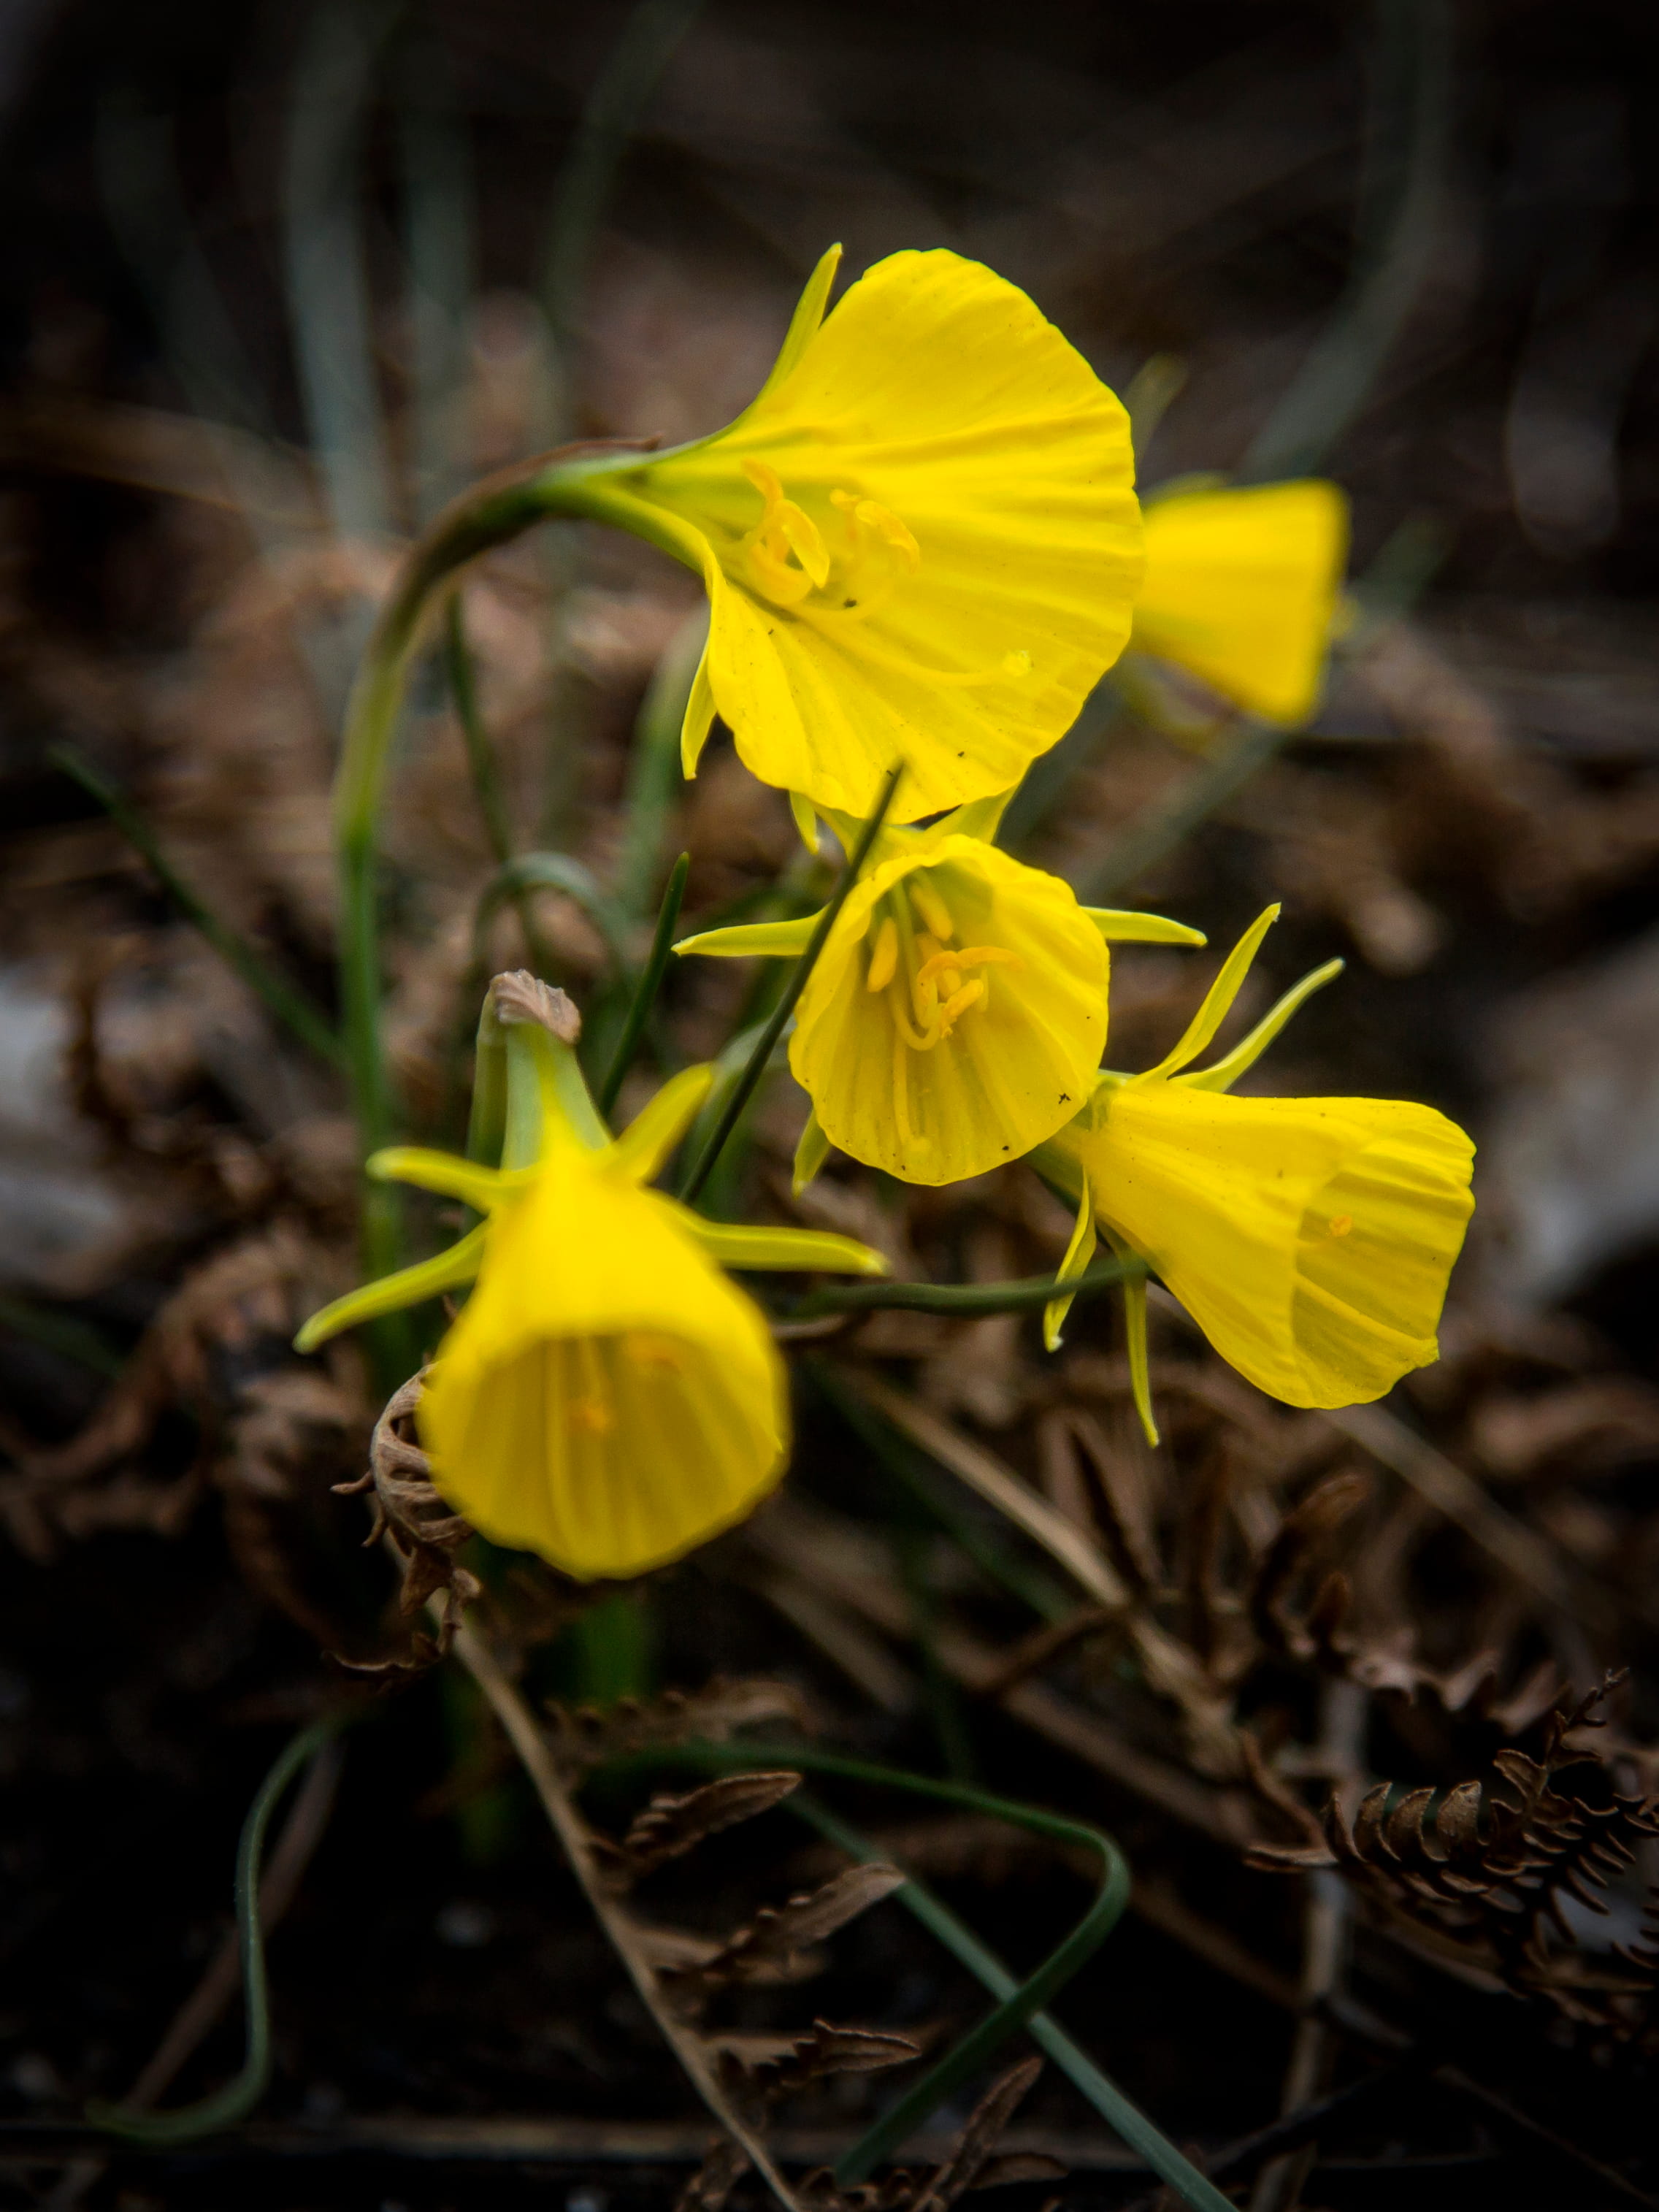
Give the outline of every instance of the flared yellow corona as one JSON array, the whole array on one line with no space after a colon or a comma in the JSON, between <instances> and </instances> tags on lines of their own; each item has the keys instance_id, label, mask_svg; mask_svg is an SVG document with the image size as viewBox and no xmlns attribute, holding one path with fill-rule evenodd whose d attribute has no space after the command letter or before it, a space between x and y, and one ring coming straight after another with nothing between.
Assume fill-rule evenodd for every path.
<instances>
[{"instance_id":1,"label":"flared yellow corona","mask_svg":"<svg viewBox=\"0 0 1659 2212\"><path fill-rule=\"evenodd\" d=\"M1133 646L1194 673L1221 696L1267 721L1293 726L1307 720L1318 703L1339 602L1348 542L1347 502L1336 485L1317 479L1241 488L1206 486L1149 496L1145 504L1146 572L1134 612Z\"/></svg>"},{"instance_id":2,"label":"flared yellow corona","mask_svg":"<svg viewBox=\"0 0 1659 2212\"><path fill-rule=\"evenodd\" d=\"M1202 944L1201 934L1152 915L1082 908L1065 882L1010 858L986 841L997 810L994 803L961 811L924 830L897 829L879 833L867 872L849 895L805 987L789 1049L791 1070L814 1104L798 1166L798 1188L831 1145L906 1182L934 1185L962 1180L1015 1160L1063 1126L1091 1093L1105 1039L1109 939ZM817 917L720 930L683 941L682 954L799 956ZM836 817L844 843L856 826Z\"/></svg>"},{"instance_id":3,"label":"flared yellow corona","mask_svg":"<svg viewBox=\"0 0 1659 2212\"><path fill-rule=\"evenodd\" d=\"M474 1291L439 1346L416 1418L438 1489L453 1506L495 1543L531 1551L579 1579L635 1576L675 1559L744 1517L781 1478L790 1447L787 1378L763 1314L723 1271L724 1266L884 1273L880 1256L849 1239L817 1232L714 1224L641 1184L655 1174L708 1095L712 1071L698 1067L674 1079L623 1137L597 1151L578 1140L550 1094L541 1156L533 1167L502 1171L440 1153L399 1148L376 1156L370 1172L465 1200L487 1219L447 1254L344 1297L313 1318L296 1341L307 1351L341 1328L477 1278Z\"/></svg>"},{"instance_id":4,"label":"flared yellow corona","mask_svg":"<svg viewBox=\"0 0 1659 2212\"><path fill-rule=\"evenodd\" d=\"M1137 1257L1167 1285L1223 1357L1267 1394L1297 1407L1337 1407L1380 1398L1402 1375L1437 1358L1436 1332L1449 1279L1471 1211L1472 1142L1448 1118L1419 1103L1361 1098L1240 1098L1225 1095L1306 997L1340 970L1336 962L1303 980L1239 1046L1207 1070L1183 1073L1212 1038L1278 908L1269 908L1233 952L1182 1040L1159 1066L1138 1076L1102 1075L1084 1112L1035 1156L1034 1164L1079 1200L1079 1228L1061 1276L1080 1273L1093 1249L1090 1216L1122 1255ZM1131 1364L1145 1376L1144 1282L1130 1294ZM1051 1310L1051 1342L1063 1313L1063 1297ZM1152 1423L1142 1382L1143 1419Z\"/></svg>"},{"instance_id":5,"label":"flared yellow corona","mask_svg":"<svg viewBox=\"0 0 1659 2212\"><path fill-rule=\"evenodd\" d=\"M819 263L764 388L737 422L710 438L596 477L585 489L586 510L649 538L702 574L711 605L710 637L686 717L683 752L689 775L718 713L752 773L818 805L866 815L893 759L908 762L898 819L913 819L1013 787L1031 759L1057 741L1125 643L1141 570L1141 534L1127 416L1118 401L1025 295L988 269L946 251L898 252L866 271L825 319L840 248Z\"/></svg>"}]
</instances>

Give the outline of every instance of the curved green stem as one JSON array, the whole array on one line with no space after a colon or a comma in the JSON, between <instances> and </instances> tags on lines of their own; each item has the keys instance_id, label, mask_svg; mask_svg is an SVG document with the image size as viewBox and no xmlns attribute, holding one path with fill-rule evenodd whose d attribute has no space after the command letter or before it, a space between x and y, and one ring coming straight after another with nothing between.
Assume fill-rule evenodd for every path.
<instances>
[{"instance_id":1,"label":"curved green stem","mask_svg":"<svg viewBox=\"0 0 1659 2212\"><path fill-rule=\"evenodd\" d=\"M975 1285L941 1285L887 1282L823 1287L810 1293L787 1313L790 1322L840 1313L854 1314L884 1309L901 1309L961 1316L1034 1310L1042 1308L1060 1291L1073 1298L1087 1297L1145 1276L1148 1270L1140 1261L1115 1259L1096 1262L1081 1274L1064 1284L1049 1275Z\"/></svg>"},{"instance_id":2,"label":"curved green stem","mask_svg":"<svg viewBox=\"0 0 1659 2212\"><path fill-rule=\"evenodd\" d=\"M246 1816L238 1850L234 1892L246 2024L245 2062L237 2075L218 2091L194 2104L159 2114L131 2112L97 2102L86 2108L88 2122L106 2132L143 2145L162 2147L185 2142L237 2124L257 2106L269 2085L272 2067L270 2007L259 1892L264 1840L277 1803L294 1778L356 1715L348 1709L336 1709L298 1733L284 1748L267 1774Z\"/></svg>"},{"instance_id":3,"label":"curved green stem","mask_svg":"<svg viewBox=\"0 0 1659 2212\"><path fill-rule=\"evenodd\" d=\"M637 450L582 444L487 483L450 507L412 550L374 629L349 700L332 803L340 890L340 993L346 1057L362 1156L385 1146L393 1134L392 1101L380 1036L381 981L378 924L377 832L390 752L416 638L432 597L447 579L481 554L513 539L544 520L596 514L600 507L595 479L635 464ZM364 1271L373 1277L391 1272L401 1258L398 1201L383 1185L365 1193L362 1236Z\"/></svg>"}]
</instances>

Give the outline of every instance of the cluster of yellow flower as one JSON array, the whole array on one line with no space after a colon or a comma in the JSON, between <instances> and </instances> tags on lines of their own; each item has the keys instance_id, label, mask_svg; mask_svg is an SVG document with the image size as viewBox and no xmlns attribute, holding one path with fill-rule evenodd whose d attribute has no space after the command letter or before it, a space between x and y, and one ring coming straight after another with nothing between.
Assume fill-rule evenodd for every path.
<instances>
[{"instance_id":1,"label":"cluster of yellow flower","mask_svg":"<svg viewBox=\"0 0 1659 2212\"><path fill-rule=\"evenodd\" d=\"M661 544L704 575L712 620L683 736L689 775L718 714L753 774L787 792L809 842L827 821L849 853L894 764L903 775L860 879L845 899L799 999L789 1064L812 1104L795 1166L799 1190L834 1147L904 1181L937 1186L1027 1157L1079 1210L1044 1328L1050 1348L1097 1236L1164 1279L1221 1354L1266 1392L1299 1407L1367 1401L1437 1354L1434 1331L1471 1206L1469 1139L1429 1108L1391 1100L1232 1097L1231 1088L1338 963L1304 979L1223 1059L1193 1070L1234 1001L1275 908L1245 934L1175 1050L1139 1075L1103 1072L1111 942L1204 943L1199 933L1151 915L1082 907L1066 884L1000 853L993 842L1006 799L1127 645L1187 669L1246 712L1294 725L1316 702L1346 557L1346 507L1330 484L1176 488L1139 507L1125 410L1027 297L982 266L941 252L897 254L866 273L826 317L836 252L814 272L764 389L733 425L692 446L606 469L585 489L586 511ZM677 1556L746 1514L781 1474L788 1450L787 1389L765 1319L722 1267L883 1271L866 1248L811 1231L718 1226L647 1188L699 1110L711 1072L679 1076L615 1139L588 1104L567 1043L532 1020L505 1030L514 1103L500 1170L407 1149L380 1154L371 1170L463 1199L486 1219L448 1254L343 1299L310 1322L301 1343L477 1276L477 1288L441 1347L417 1419L441 1490L486 1534L583 1577L632 1575ZM800 956L811 917L693 936L682 954ZM1131 1370L1150 1435L1143 1273L1127 1288Z\"/></svg>"}]
</instances>

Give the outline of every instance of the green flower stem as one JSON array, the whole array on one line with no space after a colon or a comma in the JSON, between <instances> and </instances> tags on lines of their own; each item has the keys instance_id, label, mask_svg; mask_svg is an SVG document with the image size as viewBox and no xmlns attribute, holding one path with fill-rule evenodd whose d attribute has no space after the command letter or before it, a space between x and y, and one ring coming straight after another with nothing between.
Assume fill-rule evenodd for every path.
<instances>
[{"instance_id":1,"label":"green flower stem","mask_svg":"<svg viewBox=\"0 0 1659 2212\"><path fill-rule=\"evenodd\" d=\"M1064 1284L1049 1275L975 1285L938 1285L890 1282L828 1286L811 1291L781 1317L792 1322L843 1313L856 1314L881 1310L899 1309L959 1316L1038 1310L1060 1293L1083 1298L1146 1276L1148 1268L1139 1261L1114 1259L1095 1262L1081 1274Z\"/></svg>"},{"instance_id":2,"label":"green flower stem","mask_svg":"<svg viewBox=\"0 0 1659 2212\"><path fill-rule=\"evenodd\" d=\"M444 661L446 676L464 738L474 793L497 872L507 871L514 857L507 803L495 756L478 699L474 664L466 635L462 596L459 589L449 596L445 612ZM539 976L551 973L548 953L537 927L529 885L516 883L505 895L513 898L532 966Z\"/></svg>"},{"instance_id":3,"label":"green flower stem","mask_svg":"<svg viewBox=\"0 0 1659 2212\"><path fill-rule=\"evenodd\" d=\"M381 980L378 921L378 828L391 748L405 685L409 659L431 597L462 566L545 520L599 514L598 478L635 463L635 453L578 446L486 483L450 507L411 550L371 636L349 704L333 804L340 892L340 986L346 1057L362 1152L366 1157L392 1139L392 1107L380 1036ZM370 1185L363 1198L362 1254L365 1273L373 1278L393 1271L401 1259L401 1213L391 1186Z\"/></svg>"},{"instance_id":4,"label":"green flower stem","mask_svg":"<svg viewBox=\"0 0 1659 2212\"><path fill-rule=\"evenodd\" d=\"M690 866L690 854L682 853L675 864L664 894L645 968L631 1000L624 1025L600 1090L598 1103L600 1113L608 1120L657 999L673 948L673 934L678 919Z\"/></svg>"},{"instance_id":5,"label":"green flower stem","mask_svg":"<svg viewBox=\"0 0 1659 2212\"><path fill-rule=\"evenodd\" d=\"M326 1061L338 1066L343 1058L343 1046L327 1016L301 992L286 981L238 931L213 914L167 860L148 825L123 794L71 747L58 745L49 749L47 758L82 787L100 805L153 872L175 906L299 1041Z\"/></svg>"},{"instance_id":6,"label":"green flower stem","mask_svg":"<svg viewBox=\"0 0 1659 2212\"><path fill-rule=\"evenodd\" d=\"M681 1195L687 1205L694 1204L726 1141L763 1073L839 915L860 874L893 799L905 769L901 760L886 773L873 808L863 826L832 895L821 913L807 944L720 1116L691 1170Z\"/></svg>"},{"instance_id":7,"label":"green flower stem","mask_svg":"<svg viewBox=\"0 0 1659 2212\"><path fill-rule=\"evenodd\" d=\"M240 1836L234 1883L246 2018L246 2054L240 2071L220 2090L191 2105L161 2113L139 2113L98 2102L88 2105L88 2121L106 2132L147 2147L165 2147L186 2142L238 2124L257 2107L269 2085L272 2067L269 1991L258 1890L266 1834L277 1804L291 1782L357 1714L349 1708L337 1708L293 1736L268 1772L248 1811Z\"/></svg>"}]
</instances>

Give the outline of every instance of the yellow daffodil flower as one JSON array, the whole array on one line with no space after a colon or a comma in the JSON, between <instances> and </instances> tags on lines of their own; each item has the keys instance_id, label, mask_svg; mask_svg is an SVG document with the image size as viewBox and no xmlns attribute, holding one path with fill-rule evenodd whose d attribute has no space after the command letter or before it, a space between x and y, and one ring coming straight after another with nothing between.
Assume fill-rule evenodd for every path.
<instances>
[{"instance_id":1,"label":"yellow daffodil flower","mask_svg":"<svg viewBox=\"0 0 1659 2212\"><path fill-rule=\"evenodd\" d=\"M789 1049L790 1068L814 1105L797 1161L797 1189L817 1170L830 1145L905 1181L933 1186L964 1179L1017 1158L1066 1124L1091 1091L1105 1040L1109 939L1202 944L1201 934L1152 915L1081 908L1066 884L1000 853L988 841L1000 800L960 811L927 829L882 830L866 873L848 897L803 990ZM716 930L682 942L682 954L799 956L817 917ZM832 817L849 849L856 824Z\"/></svg>"},{"instance_id":2,"label":"yellow daffodil flower","mask_svg":"<svg viewBox=\"0 0 1659 2212\"><path fill-rule=\"evenodd\" d=\"M580 1579L635 1576L673 1559L746 1516L781 1478L790 1447L787 1376L763 1313L723 1271L724 1267L885 1273L881 1256L849 1239L824 1233L712 1224L643 1185L657 1172L708 1095L713 1071L696 1067L673 1079L619 1139L608 1142L596 1121L570 1117L569 1074L539 1070L544 1118L540 1155L530 1167L496 1170L443 1153L398 1147L374 1156L368 1171L461 1200L487 1218L447 1254L349 1295L313 1317L295 1341L307 1351L341 1328L474 1279L477 1287L441 1344L415 1418L439 1491L492 1541L532 1552Z\"/></svg>"},{"instance_id":3,"label":"yellow daffodil flower","mask_svg":"<svg viewBox=\"0 0 1659 2212\"><path fill-rule=\"evenodd\" d=\"M1419 1103L1360 1098L1239 1098L1224 1095L1307 997L1340 970L1335 961L1302 980L1229 1054L1203 1072L1182 1073L1212 1040L1279 908L1272 907L1239 943L1179 1044L1158 1066L1135 1077L1103 1073L1084 1112L1034 1158L1039 1169L1079 1200L1079 1225L1060 1273L1067 1280L1089 1264L1097 1223L1123 1256L1137 1256L1163 1279L1224 1358L1267 1394L1297 1407L1334 1407L1376 1400L1406 1373L1438 1357L1436 1332L1449 1274L1471 1212L1472 1142L1449 1119ZM1156 1442L1146 1385L1144 1277L1128 1291L1131 1362L1144 1421ZM1048 1310L1051 1346L1067 1303L1061 1296Z\"/></svg>"},{"instance_id":4,"label":"yellow daffodil flower","mask_svg":"<svg viewBox=\"0 0 1659 2212\"><path fill-rule=\"evenodd\" d=\"M1309 719L1318 702L1347 554L1348 503L1337 485L1319 479L1249 487L1176 486L1145 501L1146 572L1133 617L1133 647L1189 671L1225 699L1270 722L1294 726Z\"/></svg>"},{"instance_id":5,"label":"yellow daffodil flower","mask_svg":"<svg viewBox=\"0 0 1659 2212\"><path fill-rule=\"evenodd\" d=\"M860 817L871 810L883 772L900 756L909 764L898 819L914 819L1013 786L1031 758L1056 742L1125 643L1142 560L1127 420L1119 402L1024 294L986 268L945 251L899 252L866 271L825 319L839 247L818 264L764 388L738 419L714 436L597 476L583 490L586 510L653 540L702 574L711 605L711 633L685 720L683 755L690 775L717 713L732 728L740 757L761 780Z\"/></svg>"}]
</instances>

